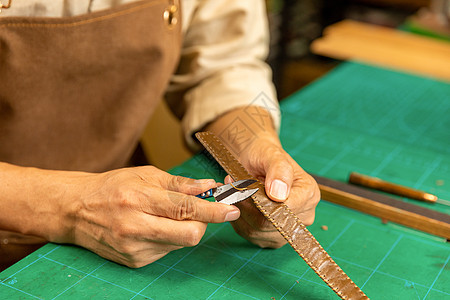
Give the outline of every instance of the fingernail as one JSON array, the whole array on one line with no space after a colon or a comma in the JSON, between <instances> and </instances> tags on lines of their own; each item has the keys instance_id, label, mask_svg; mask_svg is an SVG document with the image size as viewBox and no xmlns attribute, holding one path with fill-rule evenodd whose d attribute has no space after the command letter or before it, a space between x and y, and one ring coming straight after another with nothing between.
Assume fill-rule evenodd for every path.
<instances>
[{"instance_id":1,"label":"fingernail","mask_svg":"<svg viewBox=\"0 0 450 300\"><path fill-rule=\"evenodd\" d=\"M280 180L277 179L273 181L270 187L270 195L275 198L279 200L286 200L287 196L288 189L287 184Z\"/></svg>"},{"instance_id":2,"label":"fingernail","mask_svg":"<svg viewBox=\"0 0 450 300\"><path fill-rule=\"evenodd\" d=\"M232 211L227 213L227 214L225 218L225 222L237 220L238 219L240 215L240 211L238 210L234 210Z\"/></svg>"}]
</instances>

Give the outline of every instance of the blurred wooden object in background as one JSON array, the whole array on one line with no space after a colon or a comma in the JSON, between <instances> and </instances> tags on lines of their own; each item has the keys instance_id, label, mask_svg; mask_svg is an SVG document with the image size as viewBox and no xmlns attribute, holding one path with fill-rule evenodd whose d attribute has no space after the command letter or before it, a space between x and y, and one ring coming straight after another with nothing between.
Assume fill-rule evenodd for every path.
<instances>
[{"instance_id":1,"label":"blurred wooden object in background","mask_svg":"<svg viewBox=\"0 0 450 300\"><path fill-rule=\"evenodd\" d=\"M398 30L380 26L367 24L360 22L348 20L344 20L328 27L324 30L324 36L314 41L311 46L312 51L317 54L343 60L355 60L422 75L428 76L450 82L450 43L427 37L421 36Z\"/></svg>"}]
</instances>

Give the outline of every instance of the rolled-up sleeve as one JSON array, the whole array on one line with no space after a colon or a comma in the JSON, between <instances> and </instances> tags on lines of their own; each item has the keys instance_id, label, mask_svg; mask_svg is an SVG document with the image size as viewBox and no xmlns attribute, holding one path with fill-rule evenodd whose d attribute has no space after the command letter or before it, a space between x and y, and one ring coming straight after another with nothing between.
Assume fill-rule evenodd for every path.
<instances>
[{"instance_id":1,"label":"rolled-up sleeve","mask_svg":"<svg viewBox=\"0 0 450 300\"><path fill-rule=\"evenodd\" d=\"M182 120L182 126L188 145L193 146L192 134L200 129L221 115L236 108L251 105L263 107L271 113L275 128L279 129L280 117L278 103L272 81L272 76L270 68L264 61L268 53L268 27L264 1L256 0L200 0L185 22L188 23L185 31L183 47L178 68L172 79L166 95L166 99L173 112Z\"/></svg>"}]
</instances>

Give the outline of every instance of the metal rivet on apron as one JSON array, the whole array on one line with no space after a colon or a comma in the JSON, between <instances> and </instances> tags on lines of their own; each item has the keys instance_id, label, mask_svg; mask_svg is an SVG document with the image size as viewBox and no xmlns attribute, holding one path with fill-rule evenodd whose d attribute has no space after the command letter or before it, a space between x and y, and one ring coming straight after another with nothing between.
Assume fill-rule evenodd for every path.
<instances>
[{"instance_id":1,"label":"metal rivet on apron","mask_svg":"<svg viewBox=\"0 0 450 300\"><path fill-rule=\"evenodd\" d=\"M167 24L169 28L173 28L178 22L177 14L178 8L176 5L170 5L169 7L164 10L163 17Z\"/></svg>"},{"instance_id":2,"label":"metal rivet on apron","mask_svg":"<svg viewBox=\"0 0 450 300\"><path fill-rule=\"evenodd\" d=\"M4 2L0 0L0 14L3 8L4 9L10 8L12 0L8 0L8 4L4 5L3 3Z\"/></svg>"}]
</instances>

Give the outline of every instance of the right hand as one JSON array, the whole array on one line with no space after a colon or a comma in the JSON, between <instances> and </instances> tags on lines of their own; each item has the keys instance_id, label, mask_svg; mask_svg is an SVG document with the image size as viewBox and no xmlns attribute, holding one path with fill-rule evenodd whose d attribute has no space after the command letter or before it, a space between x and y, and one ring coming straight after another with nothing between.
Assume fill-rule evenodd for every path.
<instances>
[{"instance_id":1,"label":"right hand","mask_svg":"<svg viewBox=\"0 0 450 300\"><path fill-rule=\"evenodd\" d=\"M60 238L60 242L67 242L77 244L90 250L105 258L130 267L141 267L157 260L171 251L184 247L194 246L198 244L205 232L207 223L219 223L239 219L240 211L234 206L206 201L193 196L216 186L215 180L197 180L171 175L151 166L121 169L90 176L83 181L81 196L69 206L72 223L70 232L65 238Z\"/></svg>"}]
</instances>

